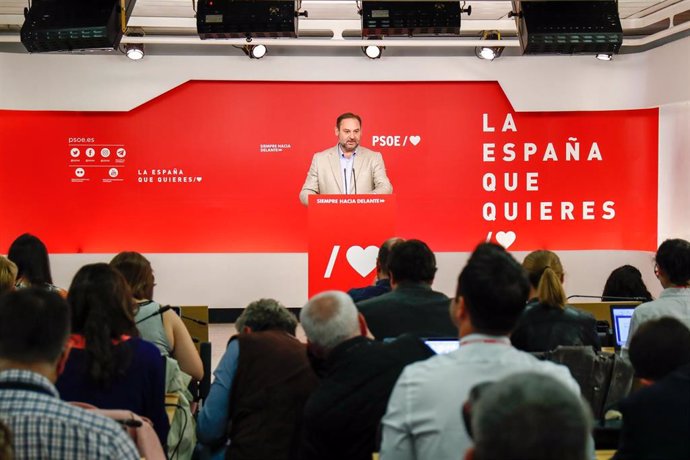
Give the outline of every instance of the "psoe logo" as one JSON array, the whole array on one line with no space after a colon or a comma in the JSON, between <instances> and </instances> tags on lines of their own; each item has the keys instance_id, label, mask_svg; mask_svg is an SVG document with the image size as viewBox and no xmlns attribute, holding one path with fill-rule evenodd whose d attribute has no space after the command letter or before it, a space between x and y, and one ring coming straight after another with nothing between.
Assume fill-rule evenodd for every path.
<instances>
[{"instance_id":1,"label":"psoe logo","mask_svg":"<svg viewBox=\"0 0 690 460\"><path fill-rule=\"evenodd\" d=\"M417 135L373 135L372 138L372 146L391 147L403 147L409 144L413 146L417 146L421 141L421 136Z\"/></svg>"}]
</instances>

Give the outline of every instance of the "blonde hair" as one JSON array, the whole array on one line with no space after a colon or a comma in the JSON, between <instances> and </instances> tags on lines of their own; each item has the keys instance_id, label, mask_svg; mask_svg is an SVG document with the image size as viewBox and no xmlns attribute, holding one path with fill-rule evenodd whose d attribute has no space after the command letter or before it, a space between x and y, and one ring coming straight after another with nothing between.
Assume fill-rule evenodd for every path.
<instances>
[{"instance_id":1,"label":"blonde hair","mask_svg":"<svg viewBox=\"0 0 690 460\"><path fill-rule=\"evenodd\" d=\"M18 271L16 264L5 257L0 255L0 294L8 292L14 288L16 282L16 278Z\"/></svg>"},{"instance_id":2,"label":"blonde hair","mask_svg":"<svg viewBox=\"0 0 690 460\"><path fill-rule=\"evenodd\" d=\"M523 266L527 272L531 286L536 289L538 300L545 304L555 307L564 308L566 301L566 295L562 283L564 272L560 260L556 254L547 250L538 250L527 255L523 262Z\"/></svg>"}]
</instances>

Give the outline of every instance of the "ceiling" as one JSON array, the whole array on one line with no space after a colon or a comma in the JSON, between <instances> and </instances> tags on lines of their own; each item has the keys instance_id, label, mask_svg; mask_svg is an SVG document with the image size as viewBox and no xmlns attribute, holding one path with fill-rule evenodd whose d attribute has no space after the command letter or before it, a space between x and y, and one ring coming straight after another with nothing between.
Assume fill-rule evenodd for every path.
<instances>
[{"instance_id":1,"label":"ceiling","mask_svg":"<svg viewBox=\"0 0 690 460\"><path fill-rule=\"evenodd\" d=\"M195 15L195 0L137 0L128 25L128 33L121 43L145 43L148 53L161 54L206 54L223 53L232 45L236 46L246 44L245 39L219 40L200 40L197 33ZM254 39L253 44L263 43L281 49L284 54L331 54L356 49L362 46L360 17L357 12L358 2L351 0L302 0L301 11L308 11L308 18L299 18L299 39ZM472 8L471 15L462 14L461 38L417 38L387 39L377 43L387 47L387 55L392 48L401 54L430 54L447 52L456 54L464 48L467 55L480 43L479 38L483 30L499 30L503 37L501 45L514 54L520 54L515 22L509 15L513 8L510 1L494 1L470 0L465 3ZM625 36L621 53L640 52L690 35L690 0L619 0L618 7ZM0 52L25 52L19 41L19 30L24 21L23 10L27 5L27 0L0 0Z\"/></svg>"}]
</instances>

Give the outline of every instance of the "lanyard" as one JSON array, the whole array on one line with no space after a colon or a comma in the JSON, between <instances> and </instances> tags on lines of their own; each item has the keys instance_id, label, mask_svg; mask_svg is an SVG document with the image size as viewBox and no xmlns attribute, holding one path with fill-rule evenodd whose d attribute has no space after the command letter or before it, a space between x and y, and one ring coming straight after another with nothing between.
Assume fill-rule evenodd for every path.
<instances>
[{"instance_id":1,"label":"lanyard","mask_svg":"<svg viewBox=\"0 0 690 460\"><path fill-rule=\"evenodd\" d=\"M473 343L483 343L496 344L509 345L505 340L501 339L470 339L468 340L461 340L459 343L460 347L461 346Z\"/></svg>"}]
</instances>

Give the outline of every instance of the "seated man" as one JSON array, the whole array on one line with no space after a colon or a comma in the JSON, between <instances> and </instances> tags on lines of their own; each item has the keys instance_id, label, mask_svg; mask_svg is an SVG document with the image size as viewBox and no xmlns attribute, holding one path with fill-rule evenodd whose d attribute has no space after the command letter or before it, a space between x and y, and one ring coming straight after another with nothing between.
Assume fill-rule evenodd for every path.
<instances>
[{"instance_id":1,"label":"seated man","mask_svg":"<svg viewBox=\"0 0 690 460\"><path fill-rule=\"evenodd\" d=\"M497 380L514 373L531 371L556 378L576 395L580 394L579 386L566 367L549 362L540 361L530 354L519 351L511 346L509 335L525 307L529 289L529 282L523 269L503 248L494 244L485 243L478 246L460 274L456 297L451 306L451 313L460 337L459 348L453 352L407 366L399 378L391 395L386 413L382 421L383 433L381 460L429 459L436 460L457 459L472 444L461 421L461 409L472 387L480 383Z\"/></svg>"},{"instance_id":2,"label":"seated man","mask_svg":"<svg viewBox=\"0 0 690 460\"><path fill-rule=\"evenodd\" d=\"M301 311L300 319L308 339L308 347L321 382L306 403L303 423L302 460L318 460L322 459L339 460L371 460L371 453L378 450L376 435L391 391L401 371L407 364L430 357L434 353L414 336L403 336L391 343L384 344L367 338L367 327L364 319L357 311L352 299L343 292L329 291L313 297Z\"/></svg>"},{"instance_id":3,"label":"seated man","mask_svg":"<svg viewBox=\"0 0 690 460\"><path fill-rule=\"evenodd\" d=\"M555 460L586 460L589 454L588 441L592 425L591 412L586 402L557 380L537 373L521 373L509 376L497 382L485 384L471 402L471 430L474 446L467 450L464 460Z\"/></svg>"},{"instance_id":4,"label":"seated man","mask_svg":"<svg viewBox=\"0 0 690 460\"><path fill-rule=\"evenodd\" d=\"M376 284L369 286L350 289L348 293L355 303L385 294L391 291L388 264L389 255L393 246L398 243L405 240L395 237L387 240L380 246L376 262Z\"/></svg>"},{"instance_id":5,"label":"seated man","mask_svg":"<svg viewBox=\"0 0 690 460\"><path fill-rule=\"evenodd\" d=\"M646 387L634 393L620 403L620 410L623 416L623 425L616 459L654 459L675 460L690 459L690 330L677 319L670 317L664 317L642 323L630 341L629 356L638 377L642 379Z\"/></svg>"},{"instance_id":6,"label":"seated man","mask_svg":"<svg viewBox=\"0 0 690 460\"><path fill-rule=\"evenodd\" d=\"M395 337L404 333L412 333L429 337L443 337L454 336L457 332L452 323L448 311L450 300L444 293L433 291L431 288L437 268L434 254L426 244L419 240L408 240L397 244L392 248L389 260L389 267L392 291L374 298L357 303L357 307L366 319L369 329L377 340Z\"/></svg>"},{"instance_id":7,"label":"seated man","mask_svg":"<svg viewBox=\"0 0 690 460\"><path fill-rule=\"evenodd\" d=\"M58 294L39 288L29 288L0 296L0 419L7 424L13 435L15 459L84 459L129 459L136 460L141 457L131 439L117 422L61 401L54 384L63 369L69 353L67 342L70 330L70 316L68 304Z\"/></svg>"},{"instance_id":8,"label":"seated man","mask_svg":"<svg viewBox=\"0 0 690 460\"><path fill-rule=\"evenodd\" d=\"M197 421L197 436L200 443L215 450L213 458L225 458L226 444L228 457L234 460L253 459L269 459L276 460L297 458L299 430L304 404L318 382L307 358L306 347L294 336L297 324L295 317L284 307L273 299L262 299L250 304L236 321L236 327L239 334L231 338L227 349L214 373L215 377L207 399Z\"/></svg>"}]
</instances>

